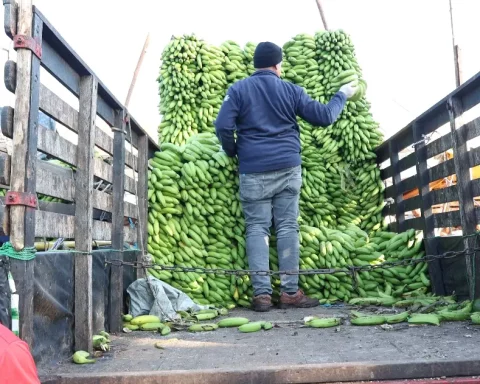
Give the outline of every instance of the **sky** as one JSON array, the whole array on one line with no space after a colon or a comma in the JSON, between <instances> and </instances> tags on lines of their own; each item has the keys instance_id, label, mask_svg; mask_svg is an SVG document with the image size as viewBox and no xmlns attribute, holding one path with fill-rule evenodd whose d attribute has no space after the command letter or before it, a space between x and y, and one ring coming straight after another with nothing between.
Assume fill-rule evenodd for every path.
<instances>
[{"instance_id":1,"label":"sky","mask_svg":"<svg viewBox=\"0 0 480 384\"><path fill-rule=\"evenodd\" d=\"M175 0L81 0L35 0L33 2L118 99L124 102L147 32L151 34L150 45L133 93L129 110L142 127L155 138L160 118L158 107L159 102L157 78L159 70L161 52L172 36L193 33L213 44L219 44L226 40L234 40L242 46L247 42L272 41L281 45L299 33L314 33L323 28L315 0ZM322 0L329 29L342 29L351 35L364 76L368 84L367 97L372 104L373 117L379 122L386 137L391 136L428 108L453 90L455 86L449 8L448 0ZM476 19L480 13L480 0L453 0L457 42L462 50L462 65L464 78L468 79L480 71L480 54L478 48L479 24ZM4 87L0 87L0 105L13 105L13 100ZM3 33L0 38L0 48L10 49L10 58L15 57L10 40ZM57 86L42 73L42 81L55 91ZM7 59L7 53L2 50L0 56L2 63Z\"/></svg>"}]
</instances>

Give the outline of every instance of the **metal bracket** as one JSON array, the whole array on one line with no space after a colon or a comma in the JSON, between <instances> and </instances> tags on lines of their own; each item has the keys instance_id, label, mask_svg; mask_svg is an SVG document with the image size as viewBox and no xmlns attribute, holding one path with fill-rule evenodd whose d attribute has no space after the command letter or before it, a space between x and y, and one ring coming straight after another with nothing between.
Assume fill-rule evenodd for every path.
<instances>
[{"instance_id":1,"label":"metal bracket","mask_svg":"<svg viewBox=\"0 0 480 384\"><path fill-rule=\"evenodd\" d=\"M31 50L34 55L41 60L42 56L42 48L40 39L24 35L15 35L13 39L14 45L14 50L21 49L27 49Z\"/></svg>"},{"instance_id":2,"label":"metal bracket","mask_svg":"<svg viewBox=\"0 0 480 384\"><path fill-rule=\"evenodd\" d=\"M9 206L16 205L20 205L33 208L37 208L37 198L36 194L33 194L25 192L7 191L5 199L5 205Z\"/></svg>"}]
</instances>

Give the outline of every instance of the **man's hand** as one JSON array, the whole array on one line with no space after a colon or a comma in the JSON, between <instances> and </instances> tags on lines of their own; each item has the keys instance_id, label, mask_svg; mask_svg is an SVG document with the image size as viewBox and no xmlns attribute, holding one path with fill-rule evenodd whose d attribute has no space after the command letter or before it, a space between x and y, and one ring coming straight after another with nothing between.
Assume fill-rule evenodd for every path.
<instances>
[{"instance_id":1,"label":"man's hand","mask_svg":"<svg viewBox=\"0 0 480 384\"><path fill-rule=\"evenodd\" d=\"M358 84L356 81L352 81L354 82L351 82L342 86L339 91L340 92L344 93L346 95L347 99L349 99L354 96L358 89L357 88Z\"/></svg>"}]
</instances>

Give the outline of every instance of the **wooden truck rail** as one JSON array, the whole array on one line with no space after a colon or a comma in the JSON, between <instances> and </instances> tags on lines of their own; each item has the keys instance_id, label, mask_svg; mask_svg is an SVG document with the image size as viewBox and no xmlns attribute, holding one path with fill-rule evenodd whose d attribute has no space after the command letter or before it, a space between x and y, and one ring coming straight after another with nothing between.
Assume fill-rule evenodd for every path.
<instances>
[{"instance_id":1,"label":"wooden truck rail","mask_svg":"<svg viewBox=\"0 0 480 384\"><path fill-rule=\"evenodd\" d=\"M452 239L434 236L437 228L461 227L464 235L473 233L480 222L480 208L474 207L474 197L480 196L480 179L472 179L470 169L480 164L480 147L468 150L468 142L480 135L480 117L467 121L462 121L466 112L480 104L480 73L478 73L413 121L403 129L379 146L376 150L378 164L391 163L381 170L381 177L385 182L392 181L385 191L385 199L391 198L394 202L384 208L384 216L393 216L393 221L390 225L392 230L400 232L412 228L423 231L427 254L440 254L452 243ZM480 272L478 268L474 276L474 260L478 261L478 255L466 255L465 265L470 297L480 297ZM441 262L437 261L429 263L429 270L435 293L444 295L445 291ZM427 164L427 160L452 149L453 157L430 168ZM452 175L456 175L456 184L439 189L432 189L430 184ZM435 212L432 208L436 205L458 201L458 211ZM434 132L446 124L450 124L450 133L430 142L426 139ZM407 220L404 213L421 209L421 215ZM473 249L475 238L463 239L463 247ZM400 159L400 151L413 146L415 151ZM402 178L401 173L414 167L416 171L412 176ZM418 195L407 192L418 189Z\"/></svg>"},{"instance_id":2,"label":"wooden truck rail","mask_svg":"<svg viewBox=\"0 0 480 384\"><path fill-rule=\"evenodd\" d=\"M124 240L138 244L141 249L146 247L147 184L148 160L158 148L127 110L111 93L95 74L65 41L39 10L31 5L31 1L21 1L18 6L14 0L4 0L5 12L4 25L6 34L13 40L17 55L16 62L8 61L5 66L5 87L16 95L15 108L5 107L2 111L1 127L3 134L13 140L13 152L11 160L5 153L0 155L0 182L11 187L4 201L6 205L3 218L5 232L9 234L11 243L17 251L34 245L35 237L75 239L75 348L91 350L92 330L92 240L111 240L116 259L122 259ZM20 331L22 338L33 345L33 288L34 280L33 261L12 260L12 271L20 297ZM123 271L121 266L112 265L110 280L110 329L117 332L121 326L121 312L123 308ZM78 99L78 111L41 82L40 67L50 74ZM78 146L57 133L39 125L37 120L39 109L78 136ZM75 167L75 172L37 160L37 150ZM71 203L65 210L66 204L35 204L36 193L57 197ZM111 194L93 188L94 177L114 186ZM112 213L112 223L94 219L94 209ZM96 149L113 157L113 166L93 156ZM140 225L133 229L124 225L124 217L137 218ZM125 190L137 196L138 205L124 201ZM109 132L97 126L97 116L104 120L109 128Z\"/></svg>"}]
</instances>

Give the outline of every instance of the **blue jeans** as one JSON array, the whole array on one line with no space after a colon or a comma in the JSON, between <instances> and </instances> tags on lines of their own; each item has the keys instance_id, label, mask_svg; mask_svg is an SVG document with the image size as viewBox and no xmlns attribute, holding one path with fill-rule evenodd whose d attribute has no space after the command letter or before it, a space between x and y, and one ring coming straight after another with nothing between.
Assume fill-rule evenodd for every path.
<instances>
[{"instance_id":1,"label":"blue jeans","mask_svg":"<svg viewBox=\"0 0 480 384\"><path fill-rule=\"evenodd\" d=\"M299 227L297 220L299 213L299 199L302 183L301 166L269 172L249 174L240 174L240 197L245 218L246 232L246 251L250 270L269 270L269 238L273 215L277 244L278 261L280 270L297 271L299 267ZM272 294L272 288L269 276L263 276L253 275L251 278L255 296L263 294ZM281 292L295 293L298 289L298 275L281 275Z\"/></svg>"}]
</instances>

